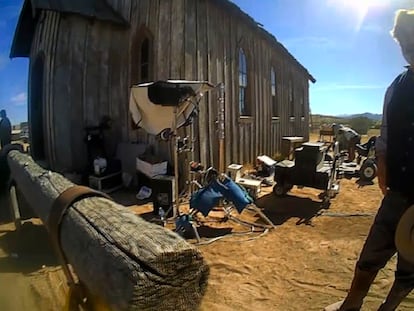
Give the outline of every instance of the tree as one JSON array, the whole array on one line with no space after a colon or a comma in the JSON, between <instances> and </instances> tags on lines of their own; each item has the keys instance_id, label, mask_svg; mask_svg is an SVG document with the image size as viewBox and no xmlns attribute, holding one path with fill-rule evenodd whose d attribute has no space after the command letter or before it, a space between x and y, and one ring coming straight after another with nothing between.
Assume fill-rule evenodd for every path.
<instances>
[{"instance_id":1,"label":"tree","mask_svg":"<svg viewBox=\"0 0 414 311\"><path fill-rule=\"evenodd\" d=\"M373 129L380 129L381 125L382 125L382 121L380 120L376 121L375 121L372 126Z\"/></svg>"},{"instance_id":2,"label":"tree","mask_svg":"<svg viewBox=\"0 0 414 311\"><path fill-rule=\"evenodd\" d=\"M349 119L349 124L351 128L352 128L360 134L365 135L372 126L373 125L373 121L366 117L357 117Z\"/></svg>"}]
</instances>

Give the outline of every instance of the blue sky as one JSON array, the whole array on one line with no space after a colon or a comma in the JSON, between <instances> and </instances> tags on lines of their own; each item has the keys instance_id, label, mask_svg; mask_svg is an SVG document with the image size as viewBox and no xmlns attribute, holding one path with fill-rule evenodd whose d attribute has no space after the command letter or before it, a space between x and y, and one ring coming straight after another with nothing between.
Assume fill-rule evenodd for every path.
<instances>
[{"instance_id":1,"label":"blue sky","mask_svg":"<svg viewBox=\"0 0 414 311\"><path fill-rule=\"evenodd\" d=\"M400 53L399 48L389 34L393 24L394 13L397 8L414 8L414 0L232 0L243 10L264 26L266 30L273 34L311 73L318 80L310 89L310 104L312 113L333 114L349 114L366 112L381 113L384 93L387 86L403 69L405 62ZM0 108L6 108L13 124L27 119L27 88L28 60L21 58L10 60L8 56L19 13L23 0L0 0Z\"/></svg>"},{"instance_id":2,"label":"blue sky","mask_svg":"<svg viewBox=\"0 0 414 311\"><path fill-rule=\"evenodd\" d=\"M397 9L414 7L414 0L264 0L259 1L243 0L233 0L237 5L264 26L266 30L273 34L309 71L318 81L310 87L310 104L312 113L332 114L336 115L368 112L377 113L382 113L383 96L387 87L398 74L403 70L406 63L401 55L398 44L393 40L389 33L392 28L394 20L394 14Z\"/></svg>"}]
</instances>

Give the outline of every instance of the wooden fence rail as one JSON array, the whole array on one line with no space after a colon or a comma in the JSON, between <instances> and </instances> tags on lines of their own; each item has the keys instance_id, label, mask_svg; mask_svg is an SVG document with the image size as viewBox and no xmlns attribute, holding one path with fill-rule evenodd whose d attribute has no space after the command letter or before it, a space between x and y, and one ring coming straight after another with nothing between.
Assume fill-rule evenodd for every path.
<instances>
[{"instance_id":1,"label":"wooden fence rail","mask_svg":"<svg viewBox=\"0 0 414 311\"><path fill-rule=\"evenodd\" d=\"M197 310L206 289L209 269L200 252L193 246L171 231L145 221L122 206L105 198L93 196L79 200L68 208L61 221L59 237L61 248L68 262L89 292L103 301L113 310ZM14 150L8 153L7 159L12 179L43 223L47 224L55 200L65 191L75 185L59 174L45 170L35 163L30 156Z\"/></svg>"}]
</instances>

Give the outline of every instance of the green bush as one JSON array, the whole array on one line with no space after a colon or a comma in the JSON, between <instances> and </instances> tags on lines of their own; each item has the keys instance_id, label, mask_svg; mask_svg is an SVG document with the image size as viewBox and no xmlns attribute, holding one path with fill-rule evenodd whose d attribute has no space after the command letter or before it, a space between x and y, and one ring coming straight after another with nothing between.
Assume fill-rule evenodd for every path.
<instances>
[{"instance_id":1,"label":"green bush","mask_svg":"<svg viewBox=\"0 0 414 311\"><path fill-rule=\"evenodd\" d=\"M349 119L348 123L351 128L352 128L360 134L362 135L366 135L369 129L373 126L375 122L371 120L366 117L357 117L355 118Z\"/></svg>"}]
</instances>

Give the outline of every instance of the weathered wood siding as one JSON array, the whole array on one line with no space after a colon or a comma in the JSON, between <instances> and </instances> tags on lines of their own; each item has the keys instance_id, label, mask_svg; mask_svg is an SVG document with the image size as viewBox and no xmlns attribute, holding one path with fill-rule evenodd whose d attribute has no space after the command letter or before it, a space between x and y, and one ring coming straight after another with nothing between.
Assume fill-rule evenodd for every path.
<instances>
[{"instance_id":1,"label":"weathered wood siding","mask_svg":"<svg viewBox=\"0 0 414 311\"><path fill-rule=\"evenodd\" d=\"M143 33L150 33L152 41L151 74L152 80L173 79L207 80L214 84L225 82L225 111L226 125L225 156L226 164L252 162L258 154L275 155L280 149L281 137L288 135L302 135L308 137L309 108L308 103L308 75L276 44L263 35L262 30L237 10L222 1L214 0L107 0L132 25L127 29L73 15L61 16L57 13L44 13L46 22L38 23L32 53L32 60L42 50L48 58L45 106L47 118L45 131L48 135L48 153L57 170L81 169L85 165L86 153L83 128L88 125L96 125L103 115L110 115L114 120L112 129L106 133L109 151L113 153L119 141L143 141L157 145L158 153L170 153L171 147L168 143L158 142L155 137L132 128L128 109L129 89L135 80L132 76L135 71L137 47L135 43ZM209 92L201 102L196 134L197 138L196 157L206 165L218 165L217 104L218 92ZM247 57L248 82L247 99L252 111L250 116L240 116L238 104L239 89L238 58L239 48L243 48ZM278 118L272 118L270 70L272 65L276 69L279 112ZM289 95L289 79L293 80L295 104L294 119L290 120ZM301 106L302 99L305 104L304 112Z\"/></svg>"},{"instance_id":2,"label":"weathered wood siding","mask_svg":"<svg viewBox=\"0 0 414 311\"><path fill-rule=\"evenodd\" d=\"M127 137L128 130L127 126L128 72L128 53L129 39L128 32L111 24L88 19L75 15L63 15L51 12L42 12L43 22L38 22L31 54L31 59L36 59L37 55L45 54L44 107L45 131L48 150L48 161L53 169L60 171L79 171L85 168L87 156L85 138L85 127L98 125L103 116L108 115L113 119L112 128L105 132L106 148L110 155L114 155L117 143Z\"/></svg>"},{"instance_id":3,"label":"weathered wood siding","mask_svg":"<svg viewBox=\"0 0 414 311\"><path fill-rule=\"evenodd\" d=\"M54 55L56 51L56 43L59 32L60 16L58 13L50 12L42 12L39 17L33 42L30 59L29 71L29 83L33 83L30 78L32 76L34 64L38 57L43 58L44 73L42 87L43 85L43 100L42 98L43 105L41 108L43 112L43 134L45 141L45 151L46 161L50 163L56 159L56 151L54 147L55 135L56 130L54 124L54 115L57 113L54 109L54 95L53 90L55 79L54 75L56 66L54 57L51 55ZM28 93L28 99L29 107L28 111L29 127L32 123L32 118L30 106L32 102L32 97L31 88L29 84Z\"/></svg>"}]
</instances>

